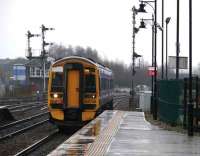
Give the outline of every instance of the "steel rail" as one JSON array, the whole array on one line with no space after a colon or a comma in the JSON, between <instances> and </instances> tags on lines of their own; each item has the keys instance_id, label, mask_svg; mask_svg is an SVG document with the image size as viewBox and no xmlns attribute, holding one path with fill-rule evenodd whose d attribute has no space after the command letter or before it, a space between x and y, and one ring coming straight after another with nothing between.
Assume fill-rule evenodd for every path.
<instances>
[{"instance_id":1,"label":"steel rail","mask_svg":"<svg viewBox=\"0 0 200 156\"><path fill-rule=\"evenodd\" d=\"M44 103L42 102L34 102L33 104L33 102L29 104L16 105L18 106L11 107L7 109L12 110L20 108L32 106L37 105L41 104L40 105Z\"/></svg>"},{"instance_id":2,"label":"steel rail","mask_svg":"<svg viewBox=\"0 0 200 156\"><path fill-rule=\"evenodd\" d=\"M123 101L122 100L124 99L121 99L121 100L114 102L114 103L113 107L116 108L117 108L119 103ZM122 102L125 102L126 102L130 99L126 99L127 100Z\"/></svg>"},{"instance_id":3,"label":"steel rail","mask_svg":"<svg viewBox=\"0 0 200 156\"><path fill-rule=\"evenodd\" d=\"M34 108L42 107L48 104L43 104L41 105L34 105L27 108L14 110L10 111L12 113L25 111L29 110L33 108Z\"/></svg>"},{"instance_id":4,"label":"steel rail","mask_svg":"<svg viewBox=\"0 0 200 156\"><path fill-rule=\"evenodd\" d=\"M14 122L1 126L0 125L0 130L11 127L12 126L25 122L27 122L28 121L36 118L39 117L46 115L48 112L44 112L44 113L37 114L33 116L31 116L27 118L20 120L18 120Z\"/></svg>"},{"instance_id":5,"label":"steel rail","mask_svg":"<svg viewBox=\"0 0 200 156\"><path fill-rule=\"evenodd\" d=\"M130 96L131 95L126 94L128 95L115 96L114 97L113 99L115 100L123 98L126 98Z\"/></svg>"},{"instance_id":6,"label":"steel rail","mask_svg":"<svg viewBox=\"0 0 200 156\"><path fill-rule=\"evenodd\" d=\"M35 150L39 147L44 144L57 134L58 134L59 130L55 129L57 130L54 131L49 135L43 138L30 146L21 151L14 156L24 156L29 154Z\"/></svg>"},{"instance_id":7,"label":"steel rail","mask_svg":"<svg viewBox=\"0 0 200 156\"><path fill-rule=\"evenodd\" d=\"M1 137L0 136L0 141L2 141L9 138L14 136L18 134L20 134L30 129L40 125L44 124L44 123L49 121L49 119L46 119L42 121L32 125L24 128L16 131L8 134Z\"/></svg>"},{"instance_id":8,"label":"steel rail","mask_svg":"<svg viewBox=\"0 0 200 156\"><path fill-rule=\"evenodd\" d=\"M9 102L6 104L7 103L3 104L0 102L2 106L5 106L9 108L14 108L15 107L22 106L23 104L23 106L35 104L37 102L33 101L22 101L24 102L16 103L18 102L14 102L10 103L12 102L9 103ZM38 102L42 102L44 101L40 101ZM16 104L13 104L14 103Z\"/></svg>"}]
</instances>

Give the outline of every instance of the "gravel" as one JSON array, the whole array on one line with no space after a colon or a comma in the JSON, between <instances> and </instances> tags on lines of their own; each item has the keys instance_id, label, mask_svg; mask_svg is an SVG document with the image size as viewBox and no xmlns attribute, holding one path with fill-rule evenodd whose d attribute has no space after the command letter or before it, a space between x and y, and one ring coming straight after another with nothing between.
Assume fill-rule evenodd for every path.
<instances>
[{"instance_id":1,"label":"gravel","mask_svg":"<svg viewBox=\"0 0 200 156\"><path fill-rule=\"evenodd\" d=\"M32 120L17 124L7 128L0 130L0 137L1 137L8 134L16 131L27 127L37 123L43 120L48 119L48 114L43 115L45 116L40 116L40 117L33 119Z\"/></svg>"},{"instance_id":2,"label":"gravel","mask_svg":"<svg viewBox=\"0 0 200 156\"><path fill-rule=\"evenodd\" d=\"M46 136L52 132L56 127L49 123L46 123L42 125L34 128L24 133L13 137L5 140L1 142L0 143L0 155L5 156L9 155L13 155L27 147L36 142L42 138Z\"/></svg>"},{"instance_id":3,"label":"gravel","mask_svg":"<svg viewBox=\"0 0 200 156\"><path fill-rule=\"evenodd\" d=\"M48 109L43 109L43 106L40 107L31 109L30 110L22 111L17 112L13 113L12 114L16 120L20 120L26 118L40 113L48 111L46 110Z\"/></svg>"},{"instance_id":4,"label":"gravel","mask_svg":"<svg viewBox=\"0 0 200 156\"><path fill-rule=\"evenodd\" d=\"M69 134L58 133L53 139L41 146L30 154L28 155L31 156L45 156L55 149L56 148L71 136L72 134L71 135Z\"/></svg>"}]
</instances>

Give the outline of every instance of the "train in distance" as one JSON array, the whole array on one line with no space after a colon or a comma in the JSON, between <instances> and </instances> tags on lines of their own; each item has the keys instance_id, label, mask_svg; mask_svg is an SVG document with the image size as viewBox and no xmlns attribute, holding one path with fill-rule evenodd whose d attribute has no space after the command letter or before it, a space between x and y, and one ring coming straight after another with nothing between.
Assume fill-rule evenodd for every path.
<instances>
[{"instance_id":1,"label":"train in distance","mask_svg":"<svg viewBox=\"0 0 200 156\"><path fill-rule=\"evenodd\" d=\"M81 126L93 119L98 115L105 109L113 110L113 74L111 70L107 67L90 59L82 57L76 56L69 56L56 61L52 65L49 72L48 93L48 108L51 122L57 125L59 129L61 129L73 126Z\"/></svg>"}]
</instances>

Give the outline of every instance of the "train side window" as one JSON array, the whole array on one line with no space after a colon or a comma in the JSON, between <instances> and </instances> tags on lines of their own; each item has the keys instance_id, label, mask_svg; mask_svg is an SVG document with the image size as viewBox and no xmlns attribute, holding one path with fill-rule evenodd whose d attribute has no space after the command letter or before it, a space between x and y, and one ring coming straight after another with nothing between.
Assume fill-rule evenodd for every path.
<instances>
[{"instance_id":1,"label":"train side window","mask_svg":"<svg viewBox=\"0 0 200 156\"><path fill-rule=\"evenodd\" d=\"M102 78L100 78L100 89L103 90L103 87Z\"/></svg>"},{"instance_id":2,"label":"train side window","mask_svg":"<svg viewBox=\"0 0 200 156\"><path fill-rule=\"evenodd\" d=\"M52 73L52 83L51 87L52 85L51 90L53 92L62 92L63 90L63 73L61 73L55 72L57 73Z\"/></svg>"},{"instance_id":3,"label":"train side window","mask_svg":"<svg viewBox=\"0 0 200 156\"><path fill-rule=\"evenodd\" d=\"M107 79L103 79L105 80L105 90L107 90Z\"/></svg>"},{"instance_id":4,"label":"train side window","mask_svg":"<svg viewBox=\"0 0 200 156\"><path fill-rule=\"evenodd\" d=\"M105 79L103 78L101 78L101 90L105 90Z\"/></svg>"},{"instance_id":5,"label":"train side window","mask_svg":"<svg viewBox=\"0 0 200 156\"><path fill-rule=\"evenodd\" d=\"M91 93L96 92L96 86L95 75L91 74L89 74L85 76L85 92L93 92Z\"/></svg>"},{"instance_id":6,"label":"train side window","mask_svg":"<svg viewBox=\"0 0 200 156\"><path fill-rule=\"evenodd\" d=\"M108 87L108 81L109 80L105 79L105 88L107 91Z\"/></svg>"},{"instance_id":7,"label":"train side window","mask_svg":"<svg viewBox=\"0 0 200 156\"><path fill-rule=\"evenodd\" d=\"M103 78L101 79L102 85L102 90L106 89L104 87L104 79Z\"/></svg>"},{"instance_id":8,"label":"train side window","mask_svg":"<svg viewBox=\"0 0 200 156\"><path fill-rule=\"evenodd\" d=\"M103 78L103 89L106 90L106 80L107 79Z\"/></svg>"}]
</instances>

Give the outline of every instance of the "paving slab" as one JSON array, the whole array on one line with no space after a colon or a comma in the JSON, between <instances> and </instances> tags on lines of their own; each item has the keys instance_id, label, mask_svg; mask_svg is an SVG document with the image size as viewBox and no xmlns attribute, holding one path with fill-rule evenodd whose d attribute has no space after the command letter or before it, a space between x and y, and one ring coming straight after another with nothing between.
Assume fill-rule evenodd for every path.
<instances>
[{"instance_id":1,"label":"paving slab","mask_svg":"<svg viewBox=\"0 0 200 156\"><path fill-rule=\"evenodd\" d=\"M122 155L127 156L131 155L138 156L184 156L190 156L194 155L195 156L200 155L200 137L189 137L185 134L178 133L178 132L163 130L156 126L153 126L144 119L144 113L138 114L133 113L135 112L126 112L122 122L116 135L113 139L111 144L106 154L107 155Z\"/></svg>"}]
</instances>

